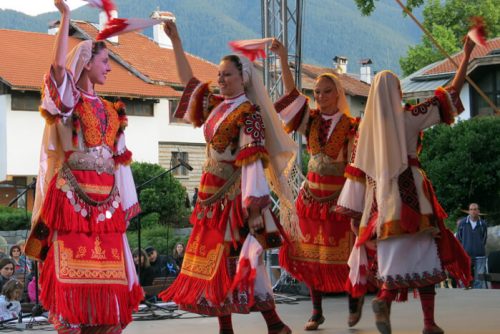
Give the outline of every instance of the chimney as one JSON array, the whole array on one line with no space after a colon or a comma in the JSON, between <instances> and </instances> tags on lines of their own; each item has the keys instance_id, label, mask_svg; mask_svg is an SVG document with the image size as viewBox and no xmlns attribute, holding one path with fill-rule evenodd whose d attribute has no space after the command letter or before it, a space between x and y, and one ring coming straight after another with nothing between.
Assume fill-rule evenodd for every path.
<instances>
[{"instance_id":1,"label":"chimney","mask_svg":"<svg viewBox=\"0 0 500 334\"><path fill-rule=\"evenodd\" d=\"M368 84L371 84L371 66L370 66L372 63L371 59L367 58L368 59L362 59L360 62L361 65L360 70L360 81L364 82Z\"/></svg>"},{"instance_id":2,"label":"chimney","mask_svg":"<svg viewBox=\"0 0 500 334\"><path fill-rule=\"evenodd\" d=\"M103 11L101 11L99 15L99 24L100 30L102 30L107 22L108 20L106 13ZM109 42L116 43L119 41L118 36L114 36L107 39ZM119 16L118 15L116 10L112 10L111 12L111 16L112 18L116 18Z\"/></svg>"},{"instance_id":3,"label":"chimney","mask_svg":"<svg viewBox=\"0 0 500 334\"><path fill-rule=\"evenodd\" d=\"M335 56L333 59L334 64L334 68L336 69L338 73L344 74L347 73L347 67L348 61L347 57L343 56Z\"/></svg>"},{"instance_id":4,"label":"chimney","mask_svg":"<svg viewBox=\"0 0 500 334\"><path fill-rule=\"evenodd\" d=\"M173 48L172 43L169 37L165 33L163 28L163 24L158 24L153 26L153 37L154 41L158 44L159 47L164 48L171 49ZM152 13L150 17L154 19L160 19L163 17L172 17L172 14L168 12L164 12L157 10Z\"/></svg>"},{"instance_id":5,"label":"chimney","mask_svg":"<svg viewBox=\"0 0 500 334\"><path fill-rule=\"evenodd\" d=\"M60 21L58 20L50 22L49 23L48 30L48 34L51 35L56 35L58 31L60 23Z\"/></svg>"}]
</instances>

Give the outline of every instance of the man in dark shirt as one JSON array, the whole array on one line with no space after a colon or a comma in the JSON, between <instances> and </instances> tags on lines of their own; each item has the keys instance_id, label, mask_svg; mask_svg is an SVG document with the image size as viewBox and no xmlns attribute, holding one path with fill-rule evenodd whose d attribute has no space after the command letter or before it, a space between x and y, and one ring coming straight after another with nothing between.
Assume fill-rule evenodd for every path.
<instances>
[{"instance_id":1,"label":"man in dark shirt","mask_svg":"<svg viewBox=\"0 0 500 334\"><path fill-rule=\"evenodd\" d=\"M486 288L486 284L484 280L479 280L479 274L485 274L486 270L486 252L487 230L487 223L480 218L480 213L478 204L472 202L469 206L469 215L461 220L458 225L457 236L458 239L471 259L472 269L474 278L472 286L474 288Z\"/></svg>"},{"instance_id":2,"label":"man in dark shirt","mask_svg":"<svg viewBox=\"0 0 500 334\"><path fill-rule=\"evenodd\" d=\"M148 246L145 250L148 256L153 273L154 277L159 277L176 276L177 272L175 262L172 258L166 255L159 255L156 249L152 246Z\"/></svg>"}]
</instances>

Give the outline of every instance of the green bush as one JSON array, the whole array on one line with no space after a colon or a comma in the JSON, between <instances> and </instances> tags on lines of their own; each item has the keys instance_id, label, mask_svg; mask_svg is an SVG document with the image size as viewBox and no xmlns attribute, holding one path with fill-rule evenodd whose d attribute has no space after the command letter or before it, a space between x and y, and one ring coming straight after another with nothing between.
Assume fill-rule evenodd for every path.
<instances>
[{"instance_id":1,"label":"green bush","mask_svg":"<svg viewBox=\"0 0 500 334\"><path fill-rule=\"evenodd\" d=\"M446 224L454 230L458 218L467 215L460 210L467 209L469 203L478 203L482 212L488 213L487 218L489 225L498 225L500 221L500 153L500 117L476 117L469 120L460 122L453 126L439 125L425 131L421 161L424 168L434 186L437 196L441 204L450 216Z\"/></svg>"},{"instance_id":2,"label":"green bush","mask_svg":"<svg viewBox=\"0 0 500 334\"><path fill-rule=\"evenodd\" d=\"M25 209L12 208L8 207L0 207L0 230L4 231L21 230L29 229L31 225L31 212L26 213Z\"/></svg>"},{"instance_id":3,"label":"green bush","mask_svg":"<svg viewBox=\"0 0 500 334\"><path fill-rule=\"evenodd\" d=\"M166 254L171 255L174 246L177 242L181 242L186 245L188 237L178 236L174 235L174 228L168 225L155 225L145 228L141 229L141 247L144 248L148 246L153 246L157 250L159 254ZM137 231L128 231L127 234L129 245L132 250L136 249L138 245Z\"/></svg>"},{"instance_id":4,"label":"green bush","mask_svg":"<svg viewBox=\"0 0 500 334\"><path fill-rule=\"evenodd\" d=\"M149 214L157 212L158 216L149 217L147 221L149 223L157 217L157 222L164 224L174 224L177 226L182 226L186 224L189 211L185 205L185 200L187 195L186 190L178 180L169 173L153 181L139 191L139 196L142 212L145 218ZM142 185L143 183L164 172L164 168L157 164L134 162L131 166L134 179L136 186ZM133 229L134 224L130 227Z\"/></svg>"}]
</instances>

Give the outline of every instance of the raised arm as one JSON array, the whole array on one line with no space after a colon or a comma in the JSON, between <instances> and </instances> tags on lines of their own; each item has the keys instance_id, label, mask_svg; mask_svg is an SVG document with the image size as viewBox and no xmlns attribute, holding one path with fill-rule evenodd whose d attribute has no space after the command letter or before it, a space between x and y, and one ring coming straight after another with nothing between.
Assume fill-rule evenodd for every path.
<instances>
[{"instance_id":1,"label":"raised arm","mask_svg":"<svg viewBox=\"0 0 500 334\"><path fill-rule=\"evenodd\" d=\"M53 52L53 59L52 63L54 78L59 87L63 82L65 74L65 67L66 57L68 49L68 38L69 28L70 14L70 10L68 6L64 0L54 0L54 4L61 14L60 26L57 34Z\"/></svg>"},{"instance_id":2,"label":"raised arm","mask_svg":"<svg viewBox=\"0 0 500 334\"><path fill-rule=\"evenodd\" d=\"M193 75L191 67L184 52L181 39L180 37L175 23L171 21L166 21L164 24L164 30L167 35L171 40L173 48L179 77L182 83L185 85L193 78Z\"/></svg>"},{"instance_id":3,"label":"raised arm","mask_svg":"<svg viewBox=\"0 0 500 334\"><path fill-rule=\"evenodd\" d=\"M457 92L460 92L464 83L468 65L470 58L470 56L476 44L467 36L463 48L464 52L464 56L452 82L452 86L456 89Z\"/></svg>"},{"instance_id":4,"label":"raised arm","mask_svg":"<svg viewBox=\"0 0 500 334\"><path fill-rule=\"evenodd\" d=\"M278 39L274 39L271 46L270 50L278 55L280 59L281 66L282 70L282 76L286 95L290 93L296 88L294 79L291 72L288 62L288 54L287 50L282 43Z\"/></svg>"}]
</instances>

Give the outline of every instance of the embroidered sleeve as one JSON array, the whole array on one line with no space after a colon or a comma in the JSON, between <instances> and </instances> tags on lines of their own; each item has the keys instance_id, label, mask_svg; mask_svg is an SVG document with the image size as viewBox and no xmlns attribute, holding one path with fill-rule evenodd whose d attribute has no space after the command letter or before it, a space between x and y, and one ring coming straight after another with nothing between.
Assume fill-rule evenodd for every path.
<instances>
[{"instance_id":1,"label":"embroidered sleeve","mask_svg":"<svg viewBox=\"0 0 500 334\"><path fill-rule=\"evenodd\" d=\"M339 196L335 210L338 213L357 219L361 219L362 213L363 213L366 183L362 182L358 182L352 178L348 177Z\"/></svg>"},{"instance_id":2,"label":"embroidered sleeve","mask_svg":"<svg viewBox=\"0 0 500 334\"><path fill-rule=\"evenodd\" d=\"M435 96L439 102L439 111L442 123L451 124L454 122L454 117L462 112L463 112L464 108L460 98L459 94L454 87L450 86L445 88L439 87L435 92Z\"/></svg>"},{"instance_id":3,"label":"embroidered sleeve","mask_svg":"<svg viewBox=\"0 0 500 334\"><path fill-rule=\"evenodd\" d=\"M224 100L222 97L212 94L210 89L209 82L205 83L200 82L198 79L193 77L187 84L174 115L177 118L182 118L191 123L196 127L200 127L206 120L211 110Z\"/></svg>"},{"instance_id":4,"label":"embroidered sleeve","mask_svg":"<svg viewBox=\"0 0 500 334\"><path fill-rule=\"evenodd\" d=\"M67 71L66 72L63 82L59 88L53 78L53 71L51 67L49 73L45 74L42 89L40 111L42 115L50 125L59 117L67 117L71 116L73 109L78 101L79 97L79 93L76 87L71 73Z\"/></svg>"},{"instance_id":5,"label":"embroidered sleeve","mask_svg":"<svg viewBox=\"0 0 500 334\"><path fill-rule=\"evenodd\" d=\"M302 94L295 88L291 93L285 95L275 102L275 108L284 124L284 128L287 133L294 131L298 131L302 133L305 131L305 125L307 124L309 117L309 107L308 109L309 100L306 96Z\"/></svg>"},{"instance_id":6,"label":"embroidered sleeve","mask_svg":"<svg viewBox=\"0 0 500 334\"><path fill-rule=\"evenodd\" d=\"M240 149L235 162L236 166L244 166L255 162L256 161L262 161L263 166L266 167L269 159L268 153L265 147L265 130L262 118L259 112L254 109L251 112L243 114L240 123Z\"/></svg>"},{"instance_id":7,"label":"embroidered sleeve","mask_svg":"<svg viewBox=\"0 0 500 334\"><path fill-rule=\"evenodd\" d=\"M117 112L118 118L118 129L115 137L114 144L114 152L113 157L116 166L120 164L123 165L129 165L132 161L132 152L126 148L125 136L124 131L128 124L128 119L126 113L125 104L121 101L112 103L103 99L103 102L111 106Z\"/></svg>"},{"instance_id":8,"label":"embroidered sleeve","mask_svg":"<svg viewBox=\"0 0 500 334\"><path fill-rule=\"evenodd\" d=\"M455 116L463 111L463 106L456 90L452 87L443 88L441 87L435 91L435 96L417 105L411 105L407 104L404 109L410 114L412 119L410 125L417 131L423 130L433 125L440 123L452 124Z\"/></svg>"}]
</instances>

